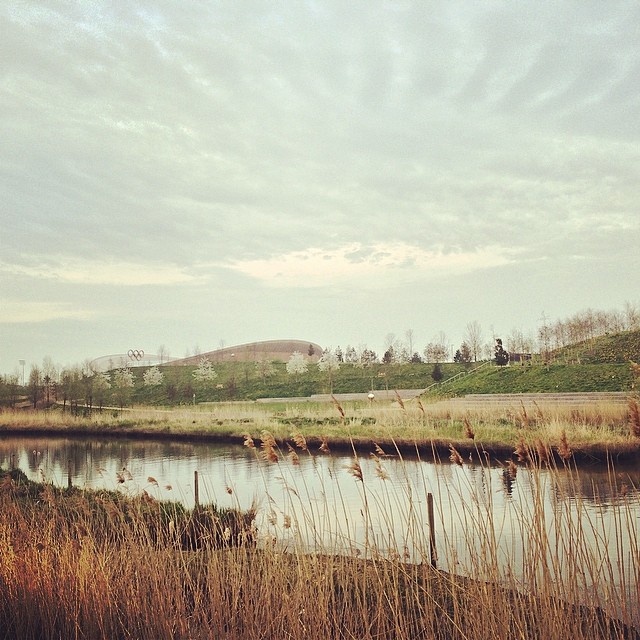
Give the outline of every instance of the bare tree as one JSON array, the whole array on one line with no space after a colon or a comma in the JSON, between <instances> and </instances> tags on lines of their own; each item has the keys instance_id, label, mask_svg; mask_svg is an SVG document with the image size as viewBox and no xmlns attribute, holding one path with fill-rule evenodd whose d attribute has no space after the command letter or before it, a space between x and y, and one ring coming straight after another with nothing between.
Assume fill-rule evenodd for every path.
<instances>
[{"instance_id":1,"label":"bare tree","mask_svg":"<svg viewBox=\"0 0 640 640\"><path fill-rule=\"evenodd\" d=\"M482 356L483 338L481 325L476 320L467 324L464 340L468 346L472 357L475 363Z\"/></svg>"},{"instance_id":2,"label":"bare tree","mask_svg":"<svg viewBox=\"0 0 640 640\"><path fill-rule=\"evenodd\" d=\"M169 355L169 354L165 345L163 344L162 344L158 347L157 354L158 357L161 365L162 364L164 363L165 359L168 359Z\"/></svg>"},{"instance_id":3,"label":"bare tree","mask_svg":"<svg viewBox=\"0 0 640 640\"><path fill-rule=\"evenodd\" d=\"M41 397L42 387L42 370L36 365L32 365L29 376L29 388L34 410L37 406L37 404Z\"/></svg>"},{"instance_id":4,"label":"bare tree","mask_svg":"<svg viewBox=\"0 0 640 640\"><path fill-rule=\"evenodd\" d=\"M414 353L414 330L412 329L407 329L405 332L405 336L409 353L412 354Z\"/></svg>"}]
</instances>

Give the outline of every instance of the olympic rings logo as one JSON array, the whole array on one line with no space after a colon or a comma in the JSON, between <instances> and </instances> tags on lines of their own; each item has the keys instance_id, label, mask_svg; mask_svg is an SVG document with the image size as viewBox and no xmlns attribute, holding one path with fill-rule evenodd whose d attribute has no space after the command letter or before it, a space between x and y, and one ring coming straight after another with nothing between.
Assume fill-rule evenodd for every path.
<instances>
[{"instance_id":1,"label":"olympic rings logo","mask_svg":"<svg viewBox=\"0 0 640 640\"><path fill-rule=\"evenodd\" d=\"M132 360L134 360L138 361L142 360L144 356L144 352L143 350L133 349L129 349L127 353L128 357Z\"/></svg>"}]
</instances>

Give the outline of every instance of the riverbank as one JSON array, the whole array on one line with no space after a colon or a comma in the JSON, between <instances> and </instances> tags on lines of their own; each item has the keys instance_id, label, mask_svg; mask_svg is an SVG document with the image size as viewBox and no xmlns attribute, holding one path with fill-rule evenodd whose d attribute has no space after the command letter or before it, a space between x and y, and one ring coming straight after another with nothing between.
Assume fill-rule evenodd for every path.
<instances>
[{"instance_id":1,"label":"riverbank","mask_svg":"<svg viewBox=\"0 0 640 640\"><path fill-rule=\"evenodd\" d=\"M296 435L304 437L311 448L355 451L369 453L377 445L389 453L416 454L426 458L456 458L455 451L464 459L522 459L527 456L585 463L629 462L640 459L640 414L634 398L624 405L619 399L576 403L545 403L527 398L526 402L516 396L508 403L465 404L455 400L427 404L418 399L377 402L360 401L256 403L252 402L216 403L171 409L162 409L143 407L85 412L75 415L59 407L41 411L4 411L0 413L0 434L87 436L166 439L180 441L210 441L242 443L249 437L258 442L267 432L284 450Z\"/></svg>"}]
</instances>

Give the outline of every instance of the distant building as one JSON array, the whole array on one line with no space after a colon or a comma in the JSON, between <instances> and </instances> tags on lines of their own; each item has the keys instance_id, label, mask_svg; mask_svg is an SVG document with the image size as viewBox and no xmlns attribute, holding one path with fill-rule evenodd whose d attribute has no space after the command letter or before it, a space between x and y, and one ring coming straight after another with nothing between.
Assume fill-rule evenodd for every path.
<instances>
[{"instance_id":1,"label":"distant building","mask_svg":"<svg viewBox=\"0 0 640 640\"><path fill-rule=\"evenodd\" d=\"M532 360L532 353L509 353L509 359L511 363L518 363L523 364Z\"/></svg>"},{"instance_id":2,"label":"distant building","mask_svg":"<svg viewBox=\"0 0 640 640\"><path fill-rule=\"evenodd\" d=\"M172 361L172 365L196 365L203 356L213 362L231 361L242 362L254 362L264 360L288 361L292 353L298 351L309 360L315 362L322 356L323 348L313 342L298 340L270 340L250 343L222 348L181 359Z\"/></svg>"},{"instance_id":3,"label":"distant building","mask_svg":"<svg viewBox=\"0 0 640 640\"><path fill-rule=\"evenodd\" d=\"M232 361L241 362L254 362L264 360L288 361L293 352L298 351L310 361L315 362L320 359L324 348L313 342L298 340L271 340L226 347L183 358L167 357L145 352L141 350L131 350L127 353L105 355L92 360L91 364L97 371L105 371L126 366L133 367L167 364L178 366L197 365L201 358L205 357L212 362Z\"/></svg>"}]
</instances>

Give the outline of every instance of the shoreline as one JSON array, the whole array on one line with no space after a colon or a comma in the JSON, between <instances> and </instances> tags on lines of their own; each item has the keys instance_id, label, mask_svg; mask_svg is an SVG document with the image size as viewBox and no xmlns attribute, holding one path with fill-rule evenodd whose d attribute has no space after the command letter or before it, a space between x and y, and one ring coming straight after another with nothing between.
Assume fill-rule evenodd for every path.
<instances>
[{"instance_id":1,"label":"shoreline","mask_svg":"<svg viewBox=\"0 0 640 640\"><path fill-rule=\"evenodd\" d=\"M417 457L426 461L450 461L452 445L465 462L482 463L503 463L517 460L515 448L508 443L484 442L473 440L462 441L440 438L422 439L390 438L338 437L334 435L328 441L328 451L345 454L368 455L375 452L378 447L388 456ZM259 433L252 432L251 425L247 424L247 429L241 434L230 432L179 431L146 429L142 427L110 427L100 430L85 427L35 426L20 427L0 425L0 436L13 436L82 439L90 438L211 443L243 446L246 434L259 441ZM550 458L547 464L588 466L593 465L630 464L640 461L640 441L617 445L595 444L572 445L571 457L564 461L554 448L549 447ZM309 449L318 451L326 439L323 435L305 433ZM293 444L292 438L273 436L282 450L286 450L288 444Z\"/></svg>"}]
</instances>

